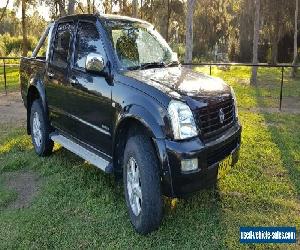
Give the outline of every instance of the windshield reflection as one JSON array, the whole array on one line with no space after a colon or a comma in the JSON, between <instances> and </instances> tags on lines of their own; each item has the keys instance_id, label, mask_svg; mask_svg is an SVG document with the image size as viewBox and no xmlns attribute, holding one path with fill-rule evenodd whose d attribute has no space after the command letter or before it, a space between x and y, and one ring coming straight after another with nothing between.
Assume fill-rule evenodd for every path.
<instances>
[{"instance_id":1,"label":"windshield reflection","mask_svg":"<svg viewBox=\"0 0 300 250\"><path fill-rule=\"evenodd\" d=\"M120 20L108 20L105 25L118 58L122 67L130 70L163 67L178 65L178 61L177 56L158 32L154 28L152 25L143 23Z\"/></svg>"}]
</instances>

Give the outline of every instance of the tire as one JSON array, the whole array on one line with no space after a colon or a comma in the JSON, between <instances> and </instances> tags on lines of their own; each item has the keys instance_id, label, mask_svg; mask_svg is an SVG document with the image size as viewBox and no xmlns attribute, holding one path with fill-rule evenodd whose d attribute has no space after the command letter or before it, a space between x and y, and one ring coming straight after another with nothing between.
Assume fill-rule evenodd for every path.
<instances>
[{"instance_id":1,"label":"tire","mask_svg":"<svg viewBox=\"0 0 300 250\"><path fill-rule=\"evenodd\" d=\"M53 149L54 143L50 138L50 128L49 124L48 119L43 109L41 101L38 99L33 102L33 103L31 107L30 120L30 125L32 141L36 153L40 156L47 156L51 154Z\"/></svg>"},{"instance_id":2,"label":"tire","mask_svg":"<svg viewBox=\"0 0 300 250\"><path fill-rule=\"evenodd\" d=\"M149 138L142 135L136 135L128 138L124 154L123 173L124 187L125 197L131 223L137 232L144 235L158 229L161 223L163 211L163 204L160 185L160 174L158 162L154 149ZM130 192L133 188L133 181L137 186L137 182L140 190L139 192L135 185L135 191ZM133 176L140 176L134 180ZM135 175L133 170L131 169L135 169ZM132 203L130 200L132 197Z\"/></svg>"}]
</instances>

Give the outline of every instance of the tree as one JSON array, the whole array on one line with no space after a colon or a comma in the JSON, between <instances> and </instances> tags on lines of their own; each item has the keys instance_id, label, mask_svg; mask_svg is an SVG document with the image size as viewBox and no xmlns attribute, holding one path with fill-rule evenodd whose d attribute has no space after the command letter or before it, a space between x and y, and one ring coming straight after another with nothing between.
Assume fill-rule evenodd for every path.
<instances>
[{"instance_id":1,"label":"tree","mask_svg":"<svg viewBox=\"0 0 300 250\"><path fill-rule=\"evenodd\" d=\"M61 16L66 16L67 14L65 7L65 1L63 0L58 0L57 2L59 6L60 17Z\"/></svg>"},{"instance_id":2,"label":"tree","mask_svg":"<svg viewBox=\"0 0 300 250\"><path fill-rule=\"evenodd\" d=\"M71 15L75 14L75 6L77 2L78 7L81 8L80 1L72 0L67 1L65 0L40 0L40 2L44 2L46 5L50 7L50 11L52 15L52 18L55 19L58 17L66 16L67 15ZM57 13L58 11L59 9L59 14ZM89 11L90 8L88 8ZM87 6L89 7L89 5Z\"/></svg>"},{"instance_id":3,"label":"tree","mask_svg":"<svg viewBox=\"0 0 300 250\"><path fill-rule=\"evenodd\" d=\"M297 64L298 50L297 37L298 39L298 22L299 4L299 0L295 0L296 7L295 10L295 16L294 33L294 50L293 65L295 66ZM295 78L296 76L297 67L293 67L291 73L291 77Z\"/></svg>"},{"instance_id":4,"label":"tree","mask_svg":"<svg viewBox=\"0 0 300 250\"><path fill-rule=\"evenodd\" d=\"M9 1L10 0L7 0L5 7L3 9L2 13L0 17L0 24L6 12Z\"/></svg>"},{"instance_id":5,"label":"tree","mask_svg":"<svg viewBox=\"0 0 300 250\"><path fill-rule=\"evenodd\" d=\"M253 2L253 0L243 0L245 1L241 1L237 15L238 17L238 22L236 25L238 32L239 53L239 61L243 62L247 62L251 61L252 57L252 45L251 47L253 40L253 32L249 32L253 29L250 28L253 27L254 23L254 17L253 13L255 12Z\"/></svg>"},{"instance_id":6,"label":"tree","mask_svg":"<svg viewBox=\"0 0 300 250\"><path fill-rule=\"evenodd\" d=\"M28 52L29 43L28 40L27 20L27 16L26 13L28 9L29 5L35 6L34 5L36 4L36 0L16 0L14 4L19 7L21 4L21 16L22 34L22 56L27 56Z\"/></svg>"},{"instance_id":7,"label":"tree","mask_svg":"<svg viewBox=\"0 0 300 250\"><path fill-rule=\"evenodd\" d=\"M69 15L71 15L75 13L75 0L69 0L68 5L68 11L67 11Z\"/></svg>"},{"instance_id":8,"label":"tree","mask_svg":"<svg viewBox=\"0 0 300 250\"><path fill-rule=\"evenodd\" d=\"M132 17L137 18L138 14L138 0L132 0Z\"/></svg>"},{"instance_id":9,"label":"tree","mask_svg":"<svg viewBox=\"0 0 300 250\"><path fill-rule=\"evenodd\" d=\"M90 15L91 12L91 4L90 0L87 0L87 10Z\"/></svg>"},{"instance_id":10,"label":"tree","mask_svg":"<svg viewBox=\"0 0 300 250\"><path fill-rule=\"evenodd\" d=\"M218 46L218 52L222 53L221 60L227 60L226 55L228 52L228 47L234 43L235 43L236 51L238 51L239 26L239 16L237 12L245 9L240 7L242 1L230 0L198 0L196 2L194 14L194 31L193 38L194 36L193 56L199 57L203 56L212 59L212 52L215 51ZM249 25L247 29L243 28L249 33ZM249 47L249 43L247 43L247 47ZM242 20L247 19L243 17ZM248 61L249 63L250 57ZM251 51L250 56L251 58Z\"/></svg>"},{"instance_id":11,"label":"tree","mask_svg":"<svg viewBox=\"0 0 300 250\"><path fill-rule=\"evenodd\" d=\"M4 34L7 33L11 35L12 36L16 36L21 35L21 30L20 21L17 17L16 15L16 11L12 10L6 9L5 13L2 19L0 27L0 34Z\"/></svg>"},{"instance_id":12,"label":"tree","mask_svg":"<svg viewBox=\"0 0 300 250\"><path fill-rule=\"evenodd\" d=\"M160 2L159 0L157 11L159 17L157 17L158 21L160 34L168 41L169 32L170 14L170 0L161 0Z\"/></svg>"},{"instance_id":13,"label":"tree","mask_svg":"<svg viewBox=\"0 0 300 250\"><path fill-rule=\"evenodd\" d=\"M255 0L255 15L254 26L253 45L253 61L252 59L253 64L257 64L258 62L258 47L259 37L260 19L260 0ZM253 85L256 85L257 83L257 68L258 67L254 66L252 68L252 74L250 83Z\"/></svg>"},{"instance_id":14,"label":"tree","mask_svg":"<svg viewBox=\"0 0 300 250\"><path fill-rule=\"evenodd\" d=\"M23 39L22 50L22 56L27 56L28 50L28 42L27 29L26 16L27 4L26 0L22 0L21 4L22 20L22 35Z\"/></svg>"},{"instance_id":15,"label":"tree","mask_svg":"<svg viewBox=\"0 0 300 250\"><path fill-rule=\"evenodd\" d=\"M195 0L188 0L187 4L187 8L186 25L186 45L185 58L184 62L187 63L192 63L193 47L193 16L195 4Z\"/></svg>"},{"instance_id":16,"label":"tree","mask_svg":"<svg viewBox=\"0 0 300 250\"><path fill-rule=\"evenodd\" d=\"M288 1L286 0L261 0L261 12L263 17L263 21L262 34L263 38L266 39L271 46L270 54L268 59L269 63L273 64L277 64L278 60L278 45L281 40L287 33L291 31L293 26L292 22L293 18L295 5L293 0Z\"/></svg>"}]
</instances>

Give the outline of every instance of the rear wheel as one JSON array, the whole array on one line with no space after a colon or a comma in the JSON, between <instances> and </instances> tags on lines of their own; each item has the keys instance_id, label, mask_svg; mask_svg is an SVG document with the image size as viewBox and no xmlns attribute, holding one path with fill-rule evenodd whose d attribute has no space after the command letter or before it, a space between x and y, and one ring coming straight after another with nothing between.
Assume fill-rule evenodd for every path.
<instances>
[{"instance_id":1,"label":"rear wheel","mask_svg":"<svg viewBox=\"0 0 300 250\"><path fill-rule=\"evenodd\" d=\"M40 156L46 156L52 153L52 151L54 144L52 140L50 138L50 127L48 121L48 120L44 111L41 103L39 99L38 99L33 102L33 103L31 107L30 120L31 134L32 140L36 153Z\"/></svg>"},{"instance_id":2,"label":"rear wheel","mask_svg":"<svg viewBox=\"0 0 300 250\"><path fill-rule=\"evenodd\" d=\"M158 161L153 147L149 138L143 135L136 135L129 138L127 142L124 154L123 176L125 196L131 222L137 232L143 234L149 233L157 229L161 223L163 206L160 185L160 177Z\"/></svg>"}]
</instances>

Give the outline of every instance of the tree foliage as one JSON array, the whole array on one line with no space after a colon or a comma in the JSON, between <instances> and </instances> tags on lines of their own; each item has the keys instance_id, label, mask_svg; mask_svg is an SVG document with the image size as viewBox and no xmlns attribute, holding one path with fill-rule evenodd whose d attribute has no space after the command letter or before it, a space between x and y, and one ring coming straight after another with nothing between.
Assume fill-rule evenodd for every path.
<instances>
[{"instance_id":1,"label":"tree foliage","mask_svg":"<svg viewBox=\"0 0 300 250\"><path fill-rule=\"evenodd\" d=\"M193 36L192 47L194 60L206 60L251 62L253 55L253 27L255 19L254 0L196 0L193 15ZM21 1L26 3L25 27L29 36L39 37L46 25L45 20L36 13L29 14L28 10L42 3L50 7L50 18L54 20L62 16L75 13L117 13L122 15L133 16L146 20L153 24L183 60L187 41L186 36L186 20L189 1L185 0L104 0L100 1L90 0L13 0L16 6L21 6ZM258 56L258 61L274 63L281 62L292 62L294 57L293 53L294 35L295 0L261 0L261 6L259 27ZM23 35L21 22L16 16L16 10L0 9L0 14L4 13L0 25L0 34L7 34L17 37ZM300 44L298 31L298 45Z\"/></svg>"}]
</instances>

